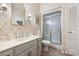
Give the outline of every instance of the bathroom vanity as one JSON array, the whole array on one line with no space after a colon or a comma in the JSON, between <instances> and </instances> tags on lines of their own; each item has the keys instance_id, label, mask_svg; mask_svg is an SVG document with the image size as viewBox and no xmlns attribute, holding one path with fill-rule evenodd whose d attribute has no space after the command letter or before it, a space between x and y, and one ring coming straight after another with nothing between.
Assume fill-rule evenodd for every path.
<instances>
[{"instance_id":1,"label":"bathroom vanity","mask_svg":"<svg viewBox=\"0 0 79 59\"><path fill-rule=\"evenodd\" d=\"M25 37L21 39L18 40L16 39L9 41L0 43L0 56L38 56L36 55L40 56L41 54L42 47L41 49L42 45L41 44L42 39L41 38L43 37L39 36L31 36L29 37Z\"/></svg>"}]
</instances>

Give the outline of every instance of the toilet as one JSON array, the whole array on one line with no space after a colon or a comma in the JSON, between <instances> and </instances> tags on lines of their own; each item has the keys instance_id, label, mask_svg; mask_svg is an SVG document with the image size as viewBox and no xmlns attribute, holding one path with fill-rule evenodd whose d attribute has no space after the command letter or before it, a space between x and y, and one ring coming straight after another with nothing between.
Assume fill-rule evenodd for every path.
<instances>
[{"instance_id":1,"label":"toilet","mask_svg":"<svg viewBox=\"0 0 79 59\"><path fill-rule=\"evenodd\" d=\"M48 46L50 46L50 41L46 40L42 40L43 48L44 46L44 51L48 51Z\"/></svg>"}]
</instances>

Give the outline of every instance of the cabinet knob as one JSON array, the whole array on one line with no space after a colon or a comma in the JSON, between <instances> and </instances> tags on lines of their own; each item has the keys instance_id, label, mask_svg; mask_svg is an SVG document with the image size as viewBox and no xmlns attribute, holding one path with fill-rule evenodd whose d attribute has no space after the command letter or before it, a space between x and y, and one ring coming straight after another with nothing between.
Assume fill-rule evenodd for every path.
<instances>
[{"instance_id":1,"label":"cabinet knob","mask_svg":"<svg viewBox=\"0 0 79 59\"><path fill-rule=\"evenodd\" d=\"M11 56L9 54L6 56Z\"/></svg>"},{"instance_id":2,"label":"cabinet knob","mask_svg":"<svg viewBox=\"0 0 79 59\"><path fill-rule=\"evenodd\" d=\"M73 32L68 32L71 33Z\"/></svg>"},{"instance_id":3,"label":"cabinet knob","mask_svg":"<svg viewBox=\"0 0 79 59\"><path fill-rule=\"evenodd\" d=\"M39 48L39 46L36 47Z\"/></svg>"}]
</instances>

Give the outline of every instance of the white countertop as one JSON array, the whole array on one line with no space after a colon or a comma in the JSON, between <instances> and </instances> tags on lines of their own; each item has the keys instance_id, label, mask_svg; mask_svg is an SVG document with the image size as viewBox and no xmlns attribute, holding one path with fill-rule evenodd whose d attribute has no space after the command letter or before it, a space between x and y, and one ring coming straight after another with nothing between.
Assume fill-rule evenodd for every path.
<instances>
[{"instance_id":1,"label":"white countertop","mask_svg":"<svg viewBox=\"0 0 79 59\"><path fill-rule=\"evenodd\" d=\"M9 41L1 42L0 45L0 52L4 51L11 48L15 47L21 44L29 42L36 39L41 37L42 36L31 35L33 36L25 37L24 37L20 39L13 39Z\"/></svg>"}]
</instances>

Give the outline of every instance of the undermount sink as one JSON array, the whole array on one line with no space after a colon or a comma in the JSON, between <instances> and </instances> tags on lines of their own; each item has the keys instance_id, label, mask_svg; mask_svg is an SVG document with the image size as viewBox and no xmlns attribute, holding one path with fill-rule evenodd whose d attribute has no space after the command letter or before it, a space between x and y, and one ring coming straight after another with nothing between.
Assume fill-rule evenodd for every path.
<instances>
[{"instance_id":1,"label":"undermount sink","mask_svg":"<svg viewBox=\"0 0 79 59\"><path fill-rule=\"evenodd\" d=\"M20 38L16 38L16 40L19 40L17 41L22 40L28 40L34 37L34 35L32 35L28 36L27 37L25 36Z\"/></svg>"}]
</instances>

